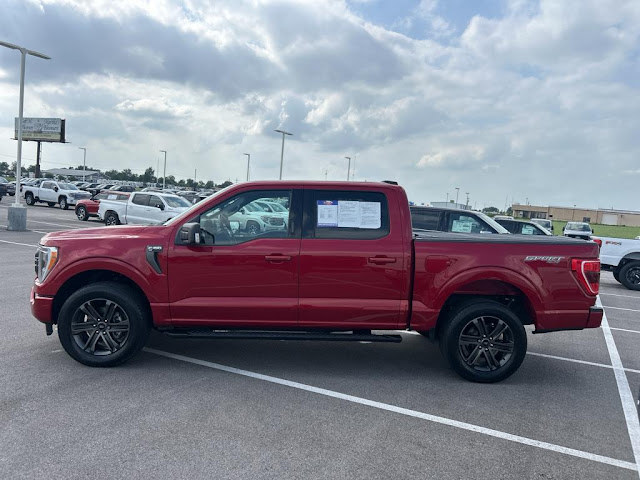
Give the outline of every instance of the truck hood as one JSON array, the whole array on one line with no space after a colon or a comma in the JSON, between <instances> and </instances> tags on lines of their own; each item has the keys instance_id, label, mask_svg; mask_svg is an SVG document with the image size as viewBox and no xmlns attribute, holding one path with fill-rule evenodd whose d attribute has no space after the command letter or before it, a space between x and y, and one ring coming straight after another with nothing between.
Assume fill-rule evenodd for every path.
<instances>
[{"instance_id":1,"label":"truck hood","mask_svg":"<svg viewBox=\"0 0 640 480\"><path fill-rule=\"evenodd\" d=\"M139 238L143 237L147 238L162 237L167 228L163 226L124 225L122 226L113 226L71 230L47 233L39 242L44 245L51 245L56 242L60 241L96 239L97 241L107 239L114 239Z\"/></svg>"}]
</instances>

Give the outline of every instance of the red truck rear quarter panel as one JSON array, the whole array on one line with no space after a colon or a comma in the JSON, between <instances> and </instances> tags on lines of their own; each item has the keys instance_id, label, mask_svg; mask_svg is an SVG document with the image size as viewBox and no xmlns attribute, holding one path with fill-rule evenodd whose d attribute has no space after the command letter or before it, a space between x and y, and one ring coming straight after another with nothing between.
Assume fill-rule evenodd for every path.
<instances>
[{"instance_id":1,"label":"red truck rear quarter panel","mask_svg":"<svg viewBox=\"0 0 640 480\"><path fill-rule=\"evenodd\" d=\"M415 245L415 274L411 326L417 330L427 330L434 327L441 309L448 298L453 294L498 295L524 295L527 300L532 321L539 330L582 328L588 327L589 308L595 304L595 296L588 295L579 284L571 269L571 258L597 258L597 245L589 242L575 243L521 243L510 241L503 243L500 238L484 237L475 241L469 239L456 241L454 237L450 239L416 240ZM542 260L525 261L526 256L547 256L562 257L557 264Z\"/></svg>"}]
</instances>

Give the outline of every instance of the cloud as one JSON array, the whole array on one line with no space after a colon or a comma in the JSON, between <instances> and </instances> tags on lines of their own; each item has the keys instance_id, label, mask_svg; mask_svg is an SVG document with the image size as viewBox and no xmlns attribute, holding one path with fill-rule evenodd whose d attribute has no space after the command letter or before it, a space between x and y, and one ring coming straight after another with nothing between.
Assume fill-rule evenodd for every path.
<instances>
[{"instance_id":1,"label":"cloud","mask_svg":"<svg viewBox=\"0 0 640 480\"><path fill-rule=\"evenodd\" d=\"M304 1L121 1L49 0L26 2L10 1L0 22L5 39L51 55L52 61L28 58L25 112L32 116L59 116L67 119L68 137L76 144L87 144L96 166L155 166L158 149L168 149L173 175L192 175L193 168L217 180L242 176L242 152L252 152L253 178L277 178L281 137L272 130L282 127L295 135L286 139L285 178L324 178L324 169L337 180L345 177L344 155L354 157L357 179L394 178L405 186L412 200L422 202L443 199L455 184L480 201L502 205L506 196L527 195L531 202L605 204L636 209L633 181L639 152L639 70L640 4L635 1L507 1L503 13L489 18L477 14L458 32L437 1L424 1L404 16L411 28L392 28L393 20L373 22L355 14L351 3ZM8 138L15 113L19 58L13 51L0 50L0 138ZM44 161L65 162L78 153L64 146L50 146ZM0 154L16 152L14 143L0 140ZM381 1L357 6L384 11Z\"/></svg>"}]
</instances>

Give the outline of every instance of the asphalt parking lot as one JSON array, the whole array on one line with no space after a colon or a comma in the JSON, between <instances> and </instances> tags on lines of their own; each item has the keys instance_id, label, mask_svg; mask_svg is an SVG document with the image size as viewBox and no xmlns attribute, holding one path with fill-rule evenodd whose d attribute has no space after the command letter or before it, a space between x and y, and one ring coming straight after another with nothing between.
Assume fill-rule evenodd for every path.
<instances>
[{"instance_id":1,"label":"asphalt parking lot","mask_svg":"<svg viewBox=\"0 0 640 480\"><path fill-rule=\"evenodd\" d=\"M423 337L404 332L401 344L202 340L177 340L155 333L143 353L122 367L96 370L79 364L64 353L56 335L47 338L44 327L30 315L29 302L35 246L43 234L52 231L101 225L97 221L79 222L70 211L38 206L28 208L28 232L6 232L7 207L12 199L5 197L0 204L0 328L2 332L0 374L0 477L5 478L271 478L596 479L639 479L633 445L640 443L640 429L631 419L640 390L640 292L626 290L608 273L602 273L601 298L610 328L529 336L529 353L519 372L500 384L484 385L466 382L449 369L436 346ZM624 395L627 381L633 398Z\"/></svg>"}]
</instances>

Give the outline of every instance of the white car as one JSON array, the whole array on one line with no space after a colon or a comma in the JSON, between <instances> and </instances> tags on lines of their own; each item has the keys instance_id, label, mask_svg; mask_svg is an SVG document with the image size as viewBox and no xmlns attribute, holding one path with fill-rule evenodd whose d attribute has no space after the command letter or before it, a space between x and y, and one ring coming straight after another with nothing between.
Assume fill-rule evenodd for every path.
<instances>
[{"instance_id":1,"label":"white car","mask_svg":"<svg viewBox=\"0 0 640 480\"><path fill-rule=\"evenodd\" d=\"M278 230L286 229L286 222L282 215L266 212L262 207L258 205L259 201L256 200L243 206L239 211L229 216L229 222L238 222L238 229L252 235L256 235L264 232Z\"/></svg>"},{"instance_id":2,"label":"white car","mask_svg":"<svg viewBox=\"0 0 640 480\"><path fill-rule=\"evenodd\" d=\"M568 222L563 228L563 235L568 237L585 239L586 240L590 240L592 235L593 235L593 231L589 223L583 222Z\"/></svg>"},{"instance_id":3,"label":"white car","mask_svg":"<svg viewBox=\"0 0 640 480\"><path fill-rule=\"evenodd\" d=\"M24 186L23 189L25 201L28 205L35 205L35 203L46 203L52 208L55 204L59 204L60 208L66 210L70 205L74 205L80 200L91 198L91 193L80 190L74 185L69 183L59 182L51 180L44 180L37 186Z\"/></svg>"},{"instance_id":4,"label":"white car","mask_svg":"<svg viewBox=\"0 0 640 480\"><path fill-rule=\"evenodd\" d=\"M606 237L593 237L592 239L600 243L600 261L603 270L608 270L612 271L614 278L628 289L633 290L640 290L640 239L625 239Z\"/></svg>"},{"instance_id":5,"label":"white car","mask_svg":"<svg viewBox=\"0 0 640 480\"><path fill-rule=\"evenodd\" d=\"M105 225L133 224L152 225L161 224L185 211L192 206L189 202L179 196L153 192L134 192L129 197L128 201L117 200L115 193L112 199L108 197L100 201L98 212L99 219L105 222Z\"/></svg>"}]
</instances>

